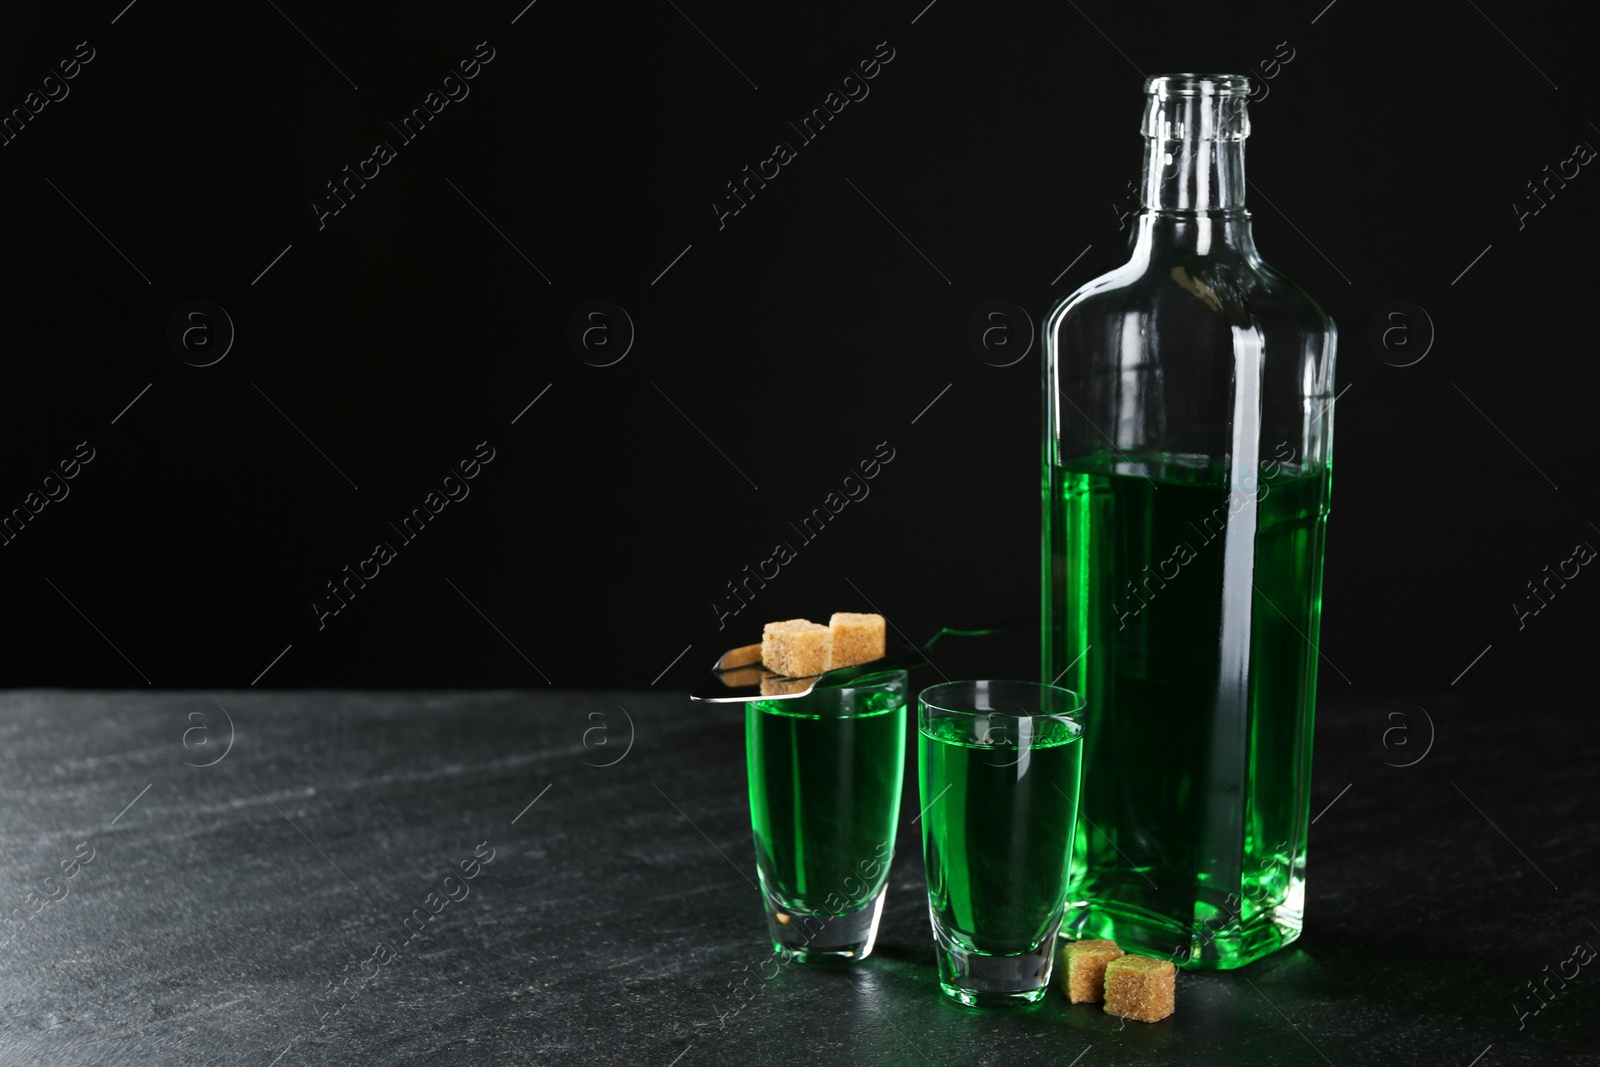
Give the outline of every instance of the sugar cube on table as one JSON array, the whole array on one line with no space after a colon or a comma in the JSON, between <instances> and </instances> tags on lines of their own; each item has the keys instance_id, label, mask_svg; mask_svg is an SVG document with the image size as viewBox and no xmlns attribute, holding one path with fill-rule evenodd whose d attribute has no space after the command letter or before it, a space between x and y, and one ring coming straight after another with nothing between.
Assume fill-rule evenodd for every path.
<instances>
[{"instance_id":1,"label":"sugar cube on table","mask_svg":"<svg viewBox=\"0 0 1600 1067\"><path fill-rule=\"evenodd\" d=\"M1061 990L1072 1003L1097 1003L1103 999L1105 972L1109 963L1125 954L1114 940L1098 939L1070 942L1061 947Z\"/></svg>"},{"instance_id":2,"label":"sugar cube on table","mask_svg":"<svg viewBox=\"0 0 1600 1067\"><path fill-rule=\"evenodd\" d=\"M830 668L832 652L832 633L831 628L802 619L794 619L764 625L761 649L762 664L769 670L788 677L807 677L823 673Z\"/></svg>"},{"instance_id":3,"label":"sugar cube on table","mask_svg":"<svg viewBox=\"0 0 1600 1067\"><path fill-rule=\"evenodd\" d=\"M831 615L829 627L832 632L832 667L836 668L870 662L882 658L886 650L886 622L882 614L841 612Z\"/></svg>"},{"instance_id":4,"label":"sugar cube on table","mask_svg":"<svg viewBox=\"0 0 1600 1067\"><path fill-rule=\"evenodd\" d=\"M1154 1023L1169 1016L1175 1011L1175 966L1172 962L1136 955L1123 955L1107 964L1104 977L1105 1012L1119 1017Z\"/></svg>"}]
</instances>

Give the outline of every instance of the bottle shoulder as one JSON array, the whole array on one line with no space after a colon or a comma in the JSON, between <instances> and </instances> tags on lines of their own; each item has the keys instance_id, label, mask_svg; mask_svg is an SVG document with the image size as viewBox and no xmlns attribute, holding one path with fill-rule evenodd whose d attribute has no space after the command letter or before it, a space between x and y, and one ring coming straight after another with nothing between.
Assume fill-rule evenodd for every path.
<instances>
[{"instance_id":1,"label":"bottle shoulder","mask_svg":"<svg viewBox=\"0 0 1600 1067\"><path fill-rule=\"evenodd\" d=\"M1337 328L1333 319L1308 292L1281 272L1258 259L1254 274L1263 283L1259 289L1249 291L1246 295L1257 304L1268 302L1294 314L1304 321L1319 323L1329 334L1336 334Z\"/></svg>"},{"instance_id":2,"label":"bottle shoulder","mask_svg":"<svg viewBox=\"0 0 1600 1067\"><path fill-rule=\"evenodd\" d=\"M1288 325L1335 334L1335 322L1304 289L1255 255L1203 255L1188 249L1133 260L1081 286L1050 309L1045 320L1045 334L1050 337L1076 319L1122 318L1133 312L1157 314L1162 310L1181 310L1186 316L1213 317L1220 322L1259 321L1265 328Z\"/></svg>"}]
</instances>

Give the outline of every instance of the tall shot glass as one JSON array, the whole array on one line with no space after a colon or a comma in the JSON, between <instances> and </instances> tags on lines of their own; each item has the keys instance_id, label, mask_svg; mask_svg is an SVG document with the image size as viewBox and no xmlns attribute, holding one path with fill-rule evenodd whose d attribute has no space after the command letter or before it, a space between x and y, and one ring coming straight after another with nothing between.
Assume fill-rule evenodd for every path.
<instances>
[{"instance_id":1,"label":"tall shot glass","mask_svg":"<svg viewBox=\"0 0 1600 1067\"><path fill-rule=\"evenodd\" d=\"M940 986L947 995L969 1007L989 1007L1036 1002L1044 996L1051 978L1056 935L1063 917L1076 819L1082 749L1081 700L1071 691L1037 683L1008 681L970 681L939 684L921 692L918 721L924 859Z\"/></svg>"},{"instance_id":2,"label":"tall shot glass","mask_svg":"<svg viewBox=\"0 0 1600 1067\"><path fill-rule=\"evenodd\" d=\"M821 682L805 696L780 700L757 700L746 703L746 751L751 812L759 874L769 930L776 951L795 962L853 964L869 956L875 944L892 857L903 780L908 682L906 670L870 674L844 682Z\"/></svg>"}]
</instances>

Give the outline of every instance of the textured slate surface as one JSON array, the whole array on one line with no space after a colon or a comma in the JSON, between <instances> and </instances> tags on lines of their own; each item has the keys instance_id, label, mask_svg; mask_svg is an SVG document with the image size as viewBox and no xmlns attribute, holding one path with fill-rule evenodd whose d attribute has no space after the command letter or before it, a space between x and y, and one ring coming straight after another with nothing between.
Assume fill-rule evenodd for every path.
<instances>
[{"instance_id":1,"label":"textured slate surface","mask_svg":"<svg viewBox=\"0 0 1600 1067\"><path fill-rule=\"evenodd\" d=\"M1600 1063L1600 961L1585 966L1539 1010L1525 983L1551 975L1583 940L1600 949L1594 853L1600 814L1592 708L1445 698L1418 703L1329 699L1319 719L1314 813L1337 798L1313 827L1307 933L1294 947L1238 973L1180 976L1179 1014L1158 1025L1125 1024L1057 997L1018 1013L975 1013L944 1002L935 987L912 802L905 810L878 956L847 974L768 966L749 835L739 709L690 706L680 693L9 693L0 698L0 913L20 909L0 955L0 1064L661 1064L1131 1064Z\"/></svg>"}]
</instances>

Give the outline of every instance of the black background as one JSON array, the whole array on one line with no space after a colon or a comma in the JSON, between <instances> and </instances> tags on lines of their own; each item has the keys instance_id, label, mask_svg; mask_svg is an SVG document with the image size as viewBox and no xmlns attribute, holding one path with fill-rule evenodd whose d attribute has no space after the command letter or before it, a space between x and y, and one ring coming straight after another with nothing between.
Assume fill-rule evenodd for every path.
<instances>
[{"instance_id":1,"label":"black background","mask_svg":"<svg viewBox=\"0 0 1600 1067\"><path fill-rule=\"evenodd\" d=\"M1560 687L1593 644L1594 578L1583 572L1519 632L1512 602L1581 540L1600 545L1589 455L1596 381L1588 259L1600 180L1588 166L1520 229L1512 204L1528 181L1600 139L1590 69L1595 23L1588 11L1483 3L1146 5L806 4L762 9L705 3L409 5L117 2L8 8L0 18L0 111L9 111L85 39L96 56L0 155L5 356L0 381L0 511L17 506L83 440L96 457L1 553L8 685L135 686L681 686L769 619L877 607L910 638L1037 613L1039 354L994 367L967 346L967 321L986 300L1012 300L1033 316L1126 256L1118 205L1138 171L1142 75L1183 70L1254 72L1293 49L1252 111L1251 200L1262 254L1319 299L1340 325L1334 510L1328 537L1322 684L1370 691ZM312 603L483 440L496 456L455 502L321 630ZM165 338L175 308L198 298L226 307L238 334L225 360L200 369L179 360ZM567 344L568 317L593 298L624 306L638 335L621 363L589 366ZM1368 321L1399 299L1423 306L1438 336L1420 364L1392 367L1367 345ZM483 40L495 58L411 145L389 130ZM896 457L811 545L790 530L882 441ZM885 41L895 56L813 143L801 145L790 129ZM712 598L782 539L799 555L720 633ZM320 230L311 202L380 140L397 144L397 158ZM782 139L799 157L721 229L711 202Z\"/></svg>"}]
</instances>

